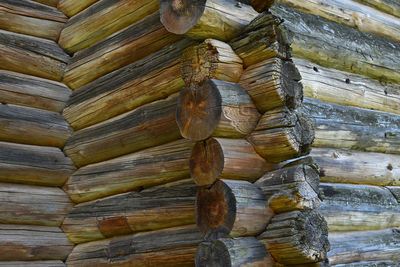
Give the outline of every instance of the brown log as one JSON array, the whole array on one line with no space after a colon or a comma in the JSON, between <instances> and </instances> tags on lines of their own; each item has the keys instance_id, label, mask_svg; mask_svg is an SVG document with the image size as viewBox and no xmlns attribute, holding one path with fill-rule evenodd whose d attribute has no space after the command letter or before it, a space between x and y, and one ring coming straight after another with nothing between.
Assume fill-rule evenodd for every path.
<instances>
[{"instance_id":1,"label":"brown log","mask_svg":"<svg viewBox=\"0 0 400 267\"><path fill-rule=\"evenodd\" d=\"M57 260L51 260L49 261L6 261L0 262L0 266L3 267L66 267L66 266L63 261Z\"/></svg>"},{"instance_id":2,"label":"brown log","mask_svg":"<svg viewBox=\"0 0 400 267\"><path fill-rule=\"evenodd\" d=\"M32 1L44 4L45 5L56 7L57 7L57 5L59 1L60 0L32 0Z\"/></svg>"},{"instance_id":3,"label":"brown log","mask_svg":"<svg viewBox=\"0 0 400 267\"><path fill-rule=\"evenodd\" d=\"M149 189L166 188L170 188L183 185L195 185L195 183L193 179L191 178L185 178L187 179L183 179L158 185L149 187Z\"/></svg>"},{"instance_id":4,"label":"brown log","mask_svg":"<svg viewBox=\"0 0 400 267\"><path fill-rule=\"evenodd\" d=\"M77 14L88 7L97 2L99 0L82 0L78 1L70 0L59 0L58 3L57 8L69 17L71 17Z\"/></svg>"},{"instance_id":5,"label":"brown log","mask_svg":"<svg viewBox=\"0 0 400 267\"><path fill-rule=\"evenodd\" d=\"M240 86L234 83L211 79L198 88L190 87L185 87L181 90L178 101L177 114L176 119L182 136L188 139L197 141L204 140L212 136L235 138L242 137L248 134L253 130L257 123L260 115L247 92Z\"/></svg>"},{"instance_id":6,"label":"brown log","mask_svg":"<svg viewBox=\"0 0 400 267\"><path fill-rule=\"evenodd\" d=\"M136 190L188 178L190 175L188 163L193 144L194 143L187 140L182 139L177 141L151 148L111 160L83 167L78 170L73 174L63 188L74 202L84 202L115 194Z\"/></svg>"},{"instance_id":7,"label":"brown log","mask_svg":"<svg viewBox=\"0 0 400 267\"><path fill-rule=\"evenodd\" d=\"M210 189L203 187L199 187L196 199L196 221L200 231L206 240L213 240L226 237L254 236L262 232L270 219L274 213L268 208L266 199L260 190L252 184L246 181L218 180Z\"/></svg>"},{"instance_id":8,"label":"brown log","mask_svg":"<svg viewBox=\"0 0 400 267\"><path fill-rule=\"evenodd\" d=\"M269 8L274 4L274 0L239 0L237 1L245 4L250 5L256 10L256 11L261 12L268 8Z\"/></svg>"},{"instance_id":9,"label":"brown log","mask_svg":"<svg viewBox=\"0 0 400 267\"><path fill-rule=\"evenodd\" d=\"M255 130L247 138L250 143L252 143L256 151L268 161L276 163L308 154L311 148L311 144L314 138L314 133L313 124L306 114L299 112L293 112L285 107L268 111L262 116Z\"/></svg>"},{"instance_id":10,"label":"brown log","mask_svg":"<svg viewBox=\"0 0 400 267\"><path fill-rule=\"evenodd\" d=\"M65 156L59 148L18 144L0 142L0 182L33 184L37 185L58 186L63 185L68 178L75 170L72 162L69 158Z\"/></svg>"},{"instance_id":11,"label":"brown log","mask_svg":"<svg viewBox=\"0 0 400 267\"><path fill-rule=\"evenodd\" d=\"M301 77L297 69L293 63L289 61L283 61L278 58L271 58L250 66L244 72L240 79L239 84L244 87L252 98L259 111L263 113L265 111L280 107L285 106L291 109L295 109L301 105L303 98L302 86L299 82Z\"/></svg>"},{"instance_id":12,"label":"brown log","mask_svg":"<svg viewBox=\"0 0 400 267\"><path fill-rule=\"evenodd\" d=\"M392 0L354 0L361 3L363 3L362 4L370 6L387 13L395 16L400 17L400 4L398 1Z\"/></svg>"},{"instance_id":13,"label":"brown log","mask_svg":"<svg viewBox=\"0 0 400 267\"><path fill-rule=\"evenodd\" d=\"M270 266L274 266L274 262L263 244L254 237L246 237L242 238L221 238L211 242L202 242L197 248L195 262L197 267L224 267L229 266L233 267L246 266L261 267Z\"/></svg>"},{"instance_id":14,"label":"brown log","mask_svg":"<svg viewBox=\"0 0 400 267\"><path fill-rule=\"evenodd\" d=\"M244 180L252 182L259 178L267 171L273 169L272 164L267 163L263 158L258 155L251 144L245 140L220 138L212 138L196 143L192 151L189 164L191 176L195 181L198 186L211 185L218 179L227 179Z\"/></svg>"},{"instance_id":15,"label":"brown log","mask_svg":"<svg viewBox=\"0 0 400 267\"><path fill-rule=\"evenodd\" d=\"M23 261L46 260L65 260L70 252L72 252L73 244L69 242L64 233L57 227L25 225L14 225L0 224L0 261Z\"/></svg>"},{"instance_id":16,"label":"brown log","mask_svg":"<svg viewBox=\"0 0 400 267\"><path fill-rule=\"evenodd\" d=\"M284 264L303 264L316 262L325 260L330 247L328 239L328 230L326 222L322 216L317 211L308 210L294 211L280 214L273 217L265 232L258 237L265 245L272 257L278 262Z\"/></svg>"},{"instance_id":17,"label":"brown log","mask_svg":"<svg viewBox=\"0 0 400 267\"><path fill-rule=\"evenodd\" d=\"M322 202L319 197L319 176L317 171L308 165L300 164L297 165L283 168L272 172L268 172L262 177L254 183L254 184L260 188L268 200L269 206L275 213L279 213L308 208L313 209L319 207Z\"/></svg>"},{"instance_id":18,"label":"brown log","mask_svg":"<svg viewBox=\"0 0 400 267\"><path fill-rule=\"evenodd\" d=\"M196 39L200 39L213 38L224 41L228 41L240 33L258 14L254 9L246 5L238 5L236 1L232 0L203 0L199 1L189 0L160 0L160 18L162 23L168 31L177 34L185 34L190 37Z\"/></svg>"},{"instance_id":19,"label":"brown log","mask_svg":"<svg viewBox=\"0 0 400 267\"><path fill-rule=\"evenodd\" d=\"M213 39L206 39L204 42L198 45L189 47L183 52L182 59L182 68L181 66L182 77L187 87L194 86L199 86L206 81L210 79L216 79L231 82L238 82L243 70L242 61L235 53L229 45L223 42Z\"/></svg>"}]
</instances>

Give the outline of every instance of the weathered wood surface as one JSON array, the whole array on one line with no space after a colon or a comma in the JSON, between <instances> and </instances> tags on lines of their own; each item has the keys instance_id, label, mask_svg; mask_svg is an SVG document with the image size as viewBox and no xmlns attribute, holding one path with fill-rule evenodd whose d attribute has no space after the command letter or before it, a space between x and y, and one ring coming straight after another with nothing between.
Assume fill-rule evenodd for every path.
<instances>
[{"instance_id":1,"label":"weathered wood surface","mask_svg":"<svg viewBox=\"0 0 400 267\"><path fill-rule=\"evenodd\" d=\"M182 54L182 62L181 73L186 86L199 86L206 81L210 79L216 79L231 82L238 82L243 70L242 61L236 54L228 44L218 40L212 39L207 39L199 45L188 47Z\"/></svg>"},{"instance_id":2,"label":"weathered wood surface","mask_svg":"<svg viewBox=\"0 0 400 267\"><path fill-rule=\"evenodd\" d=\"M179 129L175 120L176 114L177 96L176 94L165 99L153 102L99 124L94 125L76 132L68 140L64 148L64 150L77 166L81 166L102 161L150 147L176 140L180 138Z\"/></svg>"},{"instance_id":3,"label":"weathered wood surface","mask_svg":"<svg viewBox=\"0 0 400 267\"><path fill-rule=\"evenodd\" d=\"M31 1L24 1L2 0L0 2L0 29L25 34L57 41L60 33L67 19L67 17L56 8L47 6L42 4Z\"/></svg>"},{"instance_id":4,"label":"weathered wood surface","mask_svg":"<svg viewBox=\"0 0 400 267\"><path fill-rule=\"evenodd\" d=\"M74 202L84 202L115 194L149 187L183 179L190 177L188 160L193 146L193 142L182 139L180 140L144 150L111 160L83 167L78 170L73 174L63 188Z\"/></svg>"},{"instance_id":5,"label":"weathered wood surface","mask_svg":"<svg viewBox=\"0 0 400 267\"><path fill-rule=\"evenodd\" d=\"M69 17L71 17L77 14L83 10L87 8L98 1L99 0L82 0L78 1L74 0L59 0L58 3L57 8L62 12Z\"/></svg>"},{"instance_id":6,"label":"weathered wood surface","mask_svg":"<svg viewBox=\"0 0 400 267\"><path fill-rule=\"evenodd\" d=\"M145 267L152 266L166 266L170 267L177 266L194 266L194 259L197 244L201 242L201 236L194 225L189 225L155 231L138 233L138 234L124 236L77 245L69 256L66 262L68 266L141 266Z\"/></svg>"},{"instance_id":7,"label":"weathered wood surface","mask_svg":"<svg viewBox=\"0 0 400 267\"><path fill-rule=\"evenodd\" d=\"M39 185L58 186L63 185L68 178L75 170L75 168L71 160L63 154L59 148L28 145L0 142L0 182L22 183Z\"/></svg>"},{"instance_id":8,"label":"weathered wood surface","mask_svg":"<svg viewBox=\"0 0 400 267\"><path fill-rule=\"evenodd\" d=\"M179 91L184 85L180 70L180 58L184 49L195 43L188 38L168 46L144 58L122 68L112 72L74 91L67 105L62 114L74 129L80 129L97 123L156 100L163 98L171 94Z\"/></svg>"},{"instance_id":9,"label":"weathered wood surface","mask_svg":"<svg viewBox=\"0 0 400 267\"><path fill-rule=\"evenodd\" d=\"M71 61L66 70L63 81L72 89L76 89L106 74L129 64L163 48L165 46L178 41L184 37L168 33L159 20L159 14L156 12L107 38L77 53L72 57Z\"/></svg>"},{"instance_id":10,"label":"weathered wood surface","mask_svg":"<svg viewBox=\"0 0 400 267\"><path fill-rule=\"evenodd\" d=\"M273 217L265 232L258 237L265 245L272 257L278 262L284 264L303 264L324 261L329 250L328 229L326 222L322 216L317 212L313 210L303 210L299 211L294 211L280 214Z\"/></svg>"},{"instance_id":11,"label":"weathered wood surface","mask_svg":"<svg viewBox=\"0 0 400 267\"><path fill-rule=\"evenodd\" d=\"M274 0L239 0L237 1L245 4L250 5L256 10L256 11L261 12L266 9L271 7L274 4Z\"/></svg>"},{"instance_id":12,"label":"weathered wood surface","mask_svg":"<svg viewBox=\"0 0 400 267\"><path fill-rule=\"evenodd\" d=\"M0 224L0 261L23 261L46 260L65 260L72 250L73 246L59 227L38 226L30 225L14 225Z\"/></svg>"},{"instance_id":13,"label":"weathered wood surface","mask_svg":"<svg viewBox=\"0 0 400 267\"><path fill-rule=\"evenodd\" d=\"M254 236L259 234L264 230L266 225L274 214L268 207L266 199L258 187L246 181L222 180L218 180L211 188L199 187L196 199L196 219L197 225L205 240L215 240L219 238L246 236Z\"/></svg>"},{"instance_id":14,"label":"weathered wood surface","mask_svg":"<svg viewBox=\"0 0 400 267\"><path fill-rule=\"evenodd\" d=\"M324 200L321 206L318 210L325 218L328 224L329 231L353 231L374 230L395 227L400 227L400 206L397 200L387 188L375 186L342 184L332 184L322 183L320 187L321 192L324 196Z\"/></svg>"},{"instance_id":15,"label":"weathered wood surface","mask_svg":"<svg viewBox=\"0 0 400 267\"><path fill-rule=\"evenodd\" d=\"M211 185L218 179L227 179L244 180L252 182L261 177L265 172L275 168L272 164L267 163L263 158L258 155L251 144L245 140L238 139L216 138L211 138L197 143L196 144L192 151L189 163L191 176L195 181L198 186Z\"/></svg>"},{"instance_id":16,"label":"weathered wood surface","mask_svg":"<svg viewBox=\"0 0 400 267\"><path fill-rule=\"evenodd\" d=\"M362 4L370 6L387 13L395 16L400 17L400 4L398 1L394 0L354 0L361 3L363 3Z\"/></svg>"},{"instance_id":17,"label":"weathered wood surface","mask_svg":"<svg viewBox=\"0 0 400 267\"><path fill-rule=\"evenodd\" d=\"M185 178L187 179L183 179L158 185L149 187L149 189L166 188L172 188L177 186L186 185L195 185L195 183L193 179L191 178Z\"/></svg>"},{"instance_id":18,"label":"weathered wood surface","mask_svg":"<svg viewBox=\"0 0 400 267\"><path fill-rule=\"evenodd\" d=\"M390 41L384 38L370 34L362 32L356 29L329 21L315 15L307 14L276 4L269 10L275 15L285 20L279 26L291 44L294 56L300 58L304 58L323 67L333 68L367 76L383 82L387 82L400 83L400 43Z\"/></svg>"},{"instance_id":19,"label":"weathered wood surface","mask_svg":"<svg viewBox=\"0 0 400 267\"><path fill-rule=\"evenodd\" d=\"M379 185L400 185L400 156L381 153L363 152L342 149L322 148L313 148L310 155L313 157L320 167L320 178L322 182L347 183Z\"/></svg>"},{"instance_id":20,"label":"weathered wood surface","mask_svg":"<svg viewBox=\"0 0 400 267\"><path fill-rule=\"evenodd\" d=\"M139 192L131 192L76 205L64 221L62 227L63 231L72 242L79 243L112 237L113 236L131 234L135 232L154 230L183 225L195 224L195 201L196 189L195 185L184 185L168 188L150 189Z\"/></svg>"},{"instance_id":21,"label":"weathered wood surface","mask_svg":"<svg viewBox=\"0 0 400 267\"><path fill-rule=\"evenodd\" d=\"M392 228L390 229L365 231L341 232L329 232L329 240L331 244L331 249L328 255L329 261L331 265L340 264L346 264L354 262L367 261L376 261L385 260L397 262L400 262L400 248L399 244L400 240L400 228Z\"/></svg>"},{"instance_id":22,"label":"weathered wood surface","mask_svg":"<svg viewBox=\"0 0 400 267\"><path fill-rule=\"evenodd\" d=\"M32 0L32 1L44 4L45 5L56 7L57 7L57 5L59 1L60 0Z\"/></svg>"},{"instance_id":23,"label":"weathered wood surface","mask_svg":"<svg viewBox=\"0 0 400 267\"><path fill-rule=\"evenodd\" d=\"M73 131L63 117L59 113L31 108L12 105L0 104L0 140L3 141L30 144L35 145L50 146L63 147L68 138L71 136Z\"/></svg>"},{"instance_id":24,"label":"weathered wood surface","mask_svg":"<svg viewBox=\"0 0 400 267\"><path fill-rule=\"evenodd\" d=\"M264 245L254 237L246 237L242 238L221 238L212 242L202 242L197 248L195 262L197 267L224 267L229 266L233 267L246 266L261 267L270 266L274 266L273 260L266 250Z\"/></svg>"},{"instance_id":25,"label":"weathered wood surface","mask_svg":"<svg viewBox=\"0 0 400 267\"><path fill-rule=\"evenodd\" d=\"M200 1L192 0L160 0L160 18L162 23L168 31L177 34L184 34L194 39L199 39L214 38L223 41L228 41L240 33L258 14L252 7L245 5L239 5L235 0L204 0Z\"/></svg>"},{"instance_id":26,"label":"weathered wood surface","mask_svg":"<svg viewBox=\"0 0 400 267\"><path fill-rule=\"evenodd\" d=\"M400 186L387 186L386 188L390 190L393 195L398 201L400 204Z\"/></svg>"},{"instance_id":27,"label":"weathered wood surface","mask_svg":"<svg viewBox=\"0 0 400 267\"><path fill-rule=\"evenodd\" d=\"M393 261L387 260L380 260L378 261L365 261L355 262L343 264L331 265L333 267L398 267L400 266L400 262Z\"/></svg>"},{"instance_id":28,"label":"weathered wood surface","mask_svg":"<svg viewBox=\"0 0 400 267\"><path fill-rule=\"evenodd\" d=\"M232 138L238 138L243 137L251 132L255 127L260 116L251 98L245 90L237 84L218 80L211 79L206 82L199 88L191 87L185 87L181 90L178 101L176 120L182 136L188 139L197 141L204 140L212 136Z\"/></svg>"},{"instance_id":29,"label":"weathered wood surface","mask_svg":"<svg viewBox=\"0 0 400 267\"><path fill-rule=\"evenodd\" d=\"M247 68L240 78L239 84L244 87L252 98L259 111L262 112L280 107L285 106L291 109L295 109L301 105L303 98L302 84L298 82L301 80L301 76L292 62L288 61L283 61L278 58L272 58L267 60L262 61Z\"/></svg>"},{"instance_id":30,"label":"weathered wood surface","mask_svg":"<svg viewBox=\"0 0 400 267\"><path fill-rule=\"evenodd\" d=\"M58 112L61 112L69 98L71 91L68 87L61 83L36 77L8 71L4 70L0 70L0 103L20 105Z\"/></svg>"},{"instance_id":31,"label":"weathered wood surface","mask_svg":"<svg viewBox=\"0 0 400 267\"><path fill-rule=\"evenodd\" d=\"M69 60L69 56L53 41L25 35L0 30L0 64L3 69L32 75L53 80L61 81L64 71Z\"/></svg>"},{"instance_id":32,"label":"weathered wood surface","mask_svg":"<svg viewBox=\"0 0 400 267\"><path fill-rule=\"evenodd\" d=\"M12 184L0 183L0 223L5 224L29 224L49 226L59 226L62 222L72 207L72 204L65 192L58 188L50 187L44 187Z\"/></svg>"},{"instance_id":33,"label":"weathered wood surface","mask_svg":"<svg viewBox=\"0 0 400 267\"><path fill-rule=\"evenodd\" d=\"M305 98L301 110L305 111L309 117L315 120L315 138L313 144L314 147L326 147L350 149L362 151L400 154L400 115L348 106L316 100L309 98Z\"/></svg>"},{"instance_id":34,"label":"weathered wood surface","mask_svg":"<svg viewBox=\"0 0 400 267\"><path fill-rule=\"evenodd\" d=\"M269 206L275 213L279 213L308 208L313 209L319 207L322 202L319 197L319 176L317 171L310 166L302 164L287 167L270 172L268 172L253 184L260 188L268 200Z\"/></svg>"},{"instance_id":35,"label":"weathered wood surface","mask_svg":"<svg viewBox=\"0 0 400 267\"><path fill-rule=\"evenodd\" d=\"M5 261L1 262L0 260L0 266L5 267L66 267L66 266L63 261L57 260L51 260L47 261Z\"/></svg>"},{"instance_id":36,"label":"weathered wood surface","mask_svg":"<svg viewBox=\"0 0 400 267\"><path fill-rule=\"evenodd\" d=\"M159 0L126 0L118 1L100 0L75 16L73 18L69 19L61 33L59 41L60 46L66 51L71 54L83 49L130 25L140 20L158 10L158 4Z\"/></svg>"},{"instance_id":37,"label":"weathered wood surface","mask_svg":"<svg viewBox=\"0 0 400 267\"><path fill-rule=\"evenodd\" d=\"M269 162L277 163L283 161L298 157L309 153L311 149L311 144L314 138L314 127L312 122L306 114L299 112L290 110L285 107L281 107L266 112L261 118L255 130L247 138L248 141L253 144L256 151Z\"/></svg>"},{"instance_id":38,"label":"weathered wood surface","mask_svg":"<svg viewBox=\"0 0 400 267\"><path fill-rule=\"evenodd\" d=\"M326 68L303 59L294 58L293 60L302 77L301 82L303 86L304 96L326 101L342 104L400 114L400 84L383 83L363 76L337 70Z\"/></svg>"}]
</instances>

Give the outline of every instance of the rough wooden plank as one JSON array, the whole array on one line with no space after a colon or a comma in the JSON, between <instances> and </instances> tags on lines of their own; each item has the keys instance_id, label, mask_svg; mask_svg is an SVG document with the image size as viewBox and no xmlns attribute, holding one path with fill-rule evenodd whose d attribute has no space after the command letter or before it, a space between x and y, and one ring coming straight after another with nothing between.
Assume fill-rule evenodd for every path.
<instances>
[{"instance_id":1,"label":"rough wooden plank","mask_svg":"<svg viewBox=\"0 0 400 267\"><path fill-rule=\"evenodd\" d=\"M400 4L398 1L394 0L354 0L361 3L363 3L362 4L370 6L387 13L395 16L400 17Z\"/></svg>"},{"instance_id":2,"label":"rough wooden plank","mask_svg":"<svg viewBox=\"0 0 400 267\"><path fill-rule=\"evenodd\" d=\"M6 261L0 262L0 266L5 267L66 267L66 266L63 261L57 260L53 260L55 261L49 260L51 261Z\"/></svg>"},{"instance_id":3,"label":"rough wooden plank","mask_svg":"<svg viewBox=\"0 0 400 267\"><path fill-rule=\"evenodd\" d=\"M4 70L0 70L0 102L2 103L19 105L53 111L57 112L61 112L69 98L71 91L68 87L61 83L13 72Z\"/></svg>"},{"instance_id":4,"label":"rough wooden plank","mask_svg":"<svg viewBox=\"0 0 400 267\"><path fill-rule=\"evenodd\" d=\"M90 6L98 1L99 0L82 0L78 1L72 0L59 0L58 3L57 8L69 17L71 17L75 15Z\"/></svg>"},{"instance_id":5,"label":"rough wooden plank","mask_svg":"<svg viewBox=\"0 0 400 267\"><path fill-rule=\"evenodd\" d=\"M63 185L68 178L75 170L71 160L63 154L59 148L27 145L0 142L0 182L22 183L39 185L58 186Z\"/></svg>"},{"instance_id":6,"label":"rough wooden plank","mask_svg":"<svg viewBox=\"0 0 400 267\"><path fill-rule=\"evenodd\" d=\"M71 136L73 131L65 120L59 113L32 108L10 105L0 104L0 140L3 141L37 145L63 147L68 138Z\"/></svg>"},{"instance_id":7,"label":"rough wooden plank","mask_svg":"<svg viewBox=\"0 0 400 267\"><path fill-rule=\"evenodd\" d=\"M65 192L58 188L50 187L44 187L12 184L0 183L0 223L5 224L29 224L49 226L60 226L72 207L72 203L69 199Z\"/></svg>"},{"instance_id":8,"label":"rough wooden plank","mask_svg":"<svg viewBox=\"0 0 400 267\"><path fill-rule=\"evenodd\" d=\"M310 155L313 157L320 167L320 176L322 182L347 183L361 184L382 185L400 185L400 156L381 153L371 153L340 149L322 148L313 148Z\"/></svg>"}]
</instances>

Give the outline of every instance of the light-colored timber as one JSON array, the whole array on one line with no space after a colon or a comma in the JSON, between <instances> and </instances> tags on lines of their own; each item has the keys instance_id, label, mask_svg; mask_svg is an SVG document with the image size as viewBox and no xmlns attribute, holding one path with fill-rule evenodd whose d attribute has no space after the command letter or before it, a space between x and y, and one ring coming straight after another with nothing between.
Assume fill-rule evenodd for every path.
<instances>
[{"instance_id":1,"label":"light-colored timber","mask_svg":"<svg viewBox=\"0 0 400 267\"><path fill-rule=\"evenodd\" d=\"M391 14L395 16L400 17L400 4L398 1L394 0L354 0L368 6L369 6L373 7L389 14Z\"/></svg>"},{"instance_id":2,"label":"light-colored timber","mask_svg":"<svg viewBox=\"0 0 400 267\"><path fill-rule=\"evenodd\" d=\"M59 0L58 3L57 8L62 12L69 17L71 17L77 14L88 7L97 2L99 0L82 0L78 1L72 0Z\"/></svg>"},{"instance_id":3,"label":"light-colored timber","mask_svg":"<svg viewBox=\"0 0 400 267\"><path fill-rule=\"evenodd\" d=\"M3 267L66 267L66 266L63 261L57 260L51 260L47 261L5 261L1 262L0 260L0 266Z\"/></svg>"}]
</instances>

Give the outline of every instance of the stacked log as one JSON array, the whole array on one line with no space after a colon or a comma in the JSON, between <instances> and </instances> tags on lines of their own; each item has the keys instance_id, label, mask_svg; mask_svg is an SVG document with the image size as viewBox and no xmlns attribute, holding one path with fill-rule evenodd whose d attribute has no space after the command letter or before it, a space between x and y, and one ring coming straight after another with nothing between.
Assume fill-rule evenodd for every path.
<instances>
[{"instance_id":1,"label":"stacked log","mask_svg":"<svg viewBox=\"0 0 400 267\"><path fill-rule=\"evenodd\" d=\"M66 16L71 17L77 14L81 11L98 1L99 0L83 0L79 1L69 0L57 0L58 4L57 3L57 8L65 14ZM43 1L45 0L40 0Z\"/></svg>"}]
</instances>

